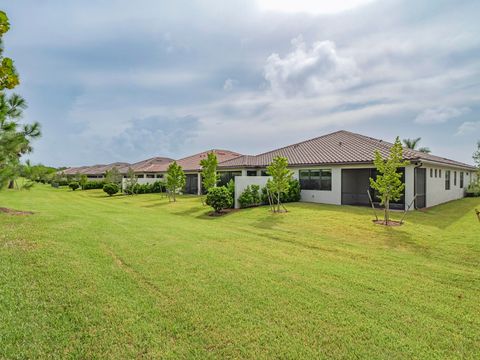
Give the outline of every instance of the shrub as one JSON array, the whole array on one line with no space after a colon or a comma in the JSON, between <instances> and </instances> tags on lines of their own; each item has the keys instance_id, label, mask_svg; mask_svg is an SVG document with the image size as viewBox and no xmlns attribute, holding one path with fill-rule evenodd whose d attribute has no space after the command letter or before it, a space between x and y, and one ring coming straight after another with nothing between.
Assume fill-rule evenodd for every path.
<instances>
[{"instance_id":1,"label":"shrub","mask_svg":"<svg viewBox=\"0 0 480 360\"><path fill-rule=\"evenodd\" d=\"M103 187L105 184L105 182L103 181L90 181L86 182L83 188L83 190L101 189L103 189Z\"/></svg>"},{"instance_id":2,"label":"shrub","mask_svg":"<svg viewBox=\"0 0 480 360\"><path fill-rule=\"evenodd\" d=\"M469 197L480 197L480 183L473 183L469 185L466 191L466 196Z\"/></svg>"},{"instance_id":3,"label":"shrub","mask_svg":"<svg viewBox=\"0 0 480 360\"><path fill-rule=\"evenodd\" d=\"M292 202L296 202L300 201L301 195L301 191L300 182L296 179L291 179L289 182L289 187L287 192L286 193L282 193L281 200L281 201L285 203Z\"/></svg>"},{"instance_id":4,"label":"shrub","mask_svg":"<svg viewBox=\"0 0 480 360\"><path fill-rule=\"evenodd\" d=\"M118 185L117 185L113 183L108 183L103 186L103 191L109 195L110 196L114 195L114 194L118 193L119 189Z\"/></svg>"},{"instance_id":5,"label":"shrub","mask_svg":"<svg viewBox=\"0 0 480 360\"><path fill-rule=\"evenodd\" d=\"M257 206L261 204L261 200L259 191L260 187L257 185L250 185L252 186L247 186L247 187L239 197L238 200L240 204L241 207L244 208L253 206Z\"/></svg>"},{"instance_id":6,"label":"shrub","mask_svg":"<svg viewBox=\"0 0 480 360\"><path fill-rule=\"evenodd\" d=\"M74 191L80 187L79 183L75 181L71 182L67 185L73 190L71 191Z\"/></svg>"},{"instance_id":7,"label":"shrub","mask_svg":"<svg viewBox=\"0 0 480 360\"><path fill-rule=\"evenodd\" d=\"M232 207L232 198L231 193L228 188L224 186L219 187L214 187L210 189L207 194L206 200L206 204L210 206L214 209L216 213L220 213L224 209Z\"/></svg>"},{"instance_id":8,"label":"shrub","mask_svg":"<svg viewBox=\"0 0 480 360\"><path fill-rule=\"evenodd\" d=\"M235 184L233 179L229 179L231 180L227 183L226 187L230 195L230 199L231 203L230 207L232 207L234 206L235 198Z\"/></svg>"},{"instance_id":9,"label":"shrub","mask_svg":"<svg viewBox=\"0 0 480 360\"><path fill-rule=\"evenodd\" d=\"M301 196L301 191L300 182L296 179L291 179L289 182L289 187L287 191L281 194L281 203L297 202L300 200ZM268 204L268 202L267 187L263 187L262 190L261 199L263 204Z\"/></svg>"}]
</instances>

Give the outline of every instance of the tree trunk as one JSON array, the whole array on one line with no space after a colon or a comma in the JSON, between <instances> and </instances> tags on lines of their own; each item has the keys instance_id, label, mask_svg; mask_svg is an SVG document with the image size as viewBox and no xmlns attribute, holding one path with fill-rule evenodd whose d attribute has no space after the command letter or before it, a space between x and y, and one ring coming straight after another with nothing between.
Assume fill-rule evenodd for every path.
<instances>
[{"instance_id":1,"label":"tree trunk","mask_svg":"<svg viewBox=\"0 0 480 360\"><path fill-rule=\"evenodd\" d=\"M385 225L388 225L389 221L389 200L388 198L385 204Z\"/></svg>"},{"instance_id":2,"label":"tree trunk","mask_svg":"<svg viewBox=\"0 0 480 360\"><path fill-rule=\"evenodd\" d=\"M277 212L280 213L280 205L281 207L280 200L280 192L278 192L277 195Z\"/></svg>"}]
</instances>

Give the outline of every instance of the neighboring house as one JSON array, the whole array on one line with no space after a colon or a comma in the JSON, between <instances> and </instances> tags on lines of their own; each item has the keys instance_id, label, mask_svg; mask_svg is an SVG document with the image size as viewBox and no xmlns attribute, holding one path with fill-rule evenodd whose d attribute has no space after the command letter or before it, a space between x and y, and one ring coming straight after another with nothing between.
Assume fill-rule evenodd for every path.
<instances>
[{"instance_id":1,"label":"neighboring house","mask_svg":"<svg viewBox=\"0 0 480 360\"><path fill-rule=\"evenodd\" d=\"M202 192L201 170L200 161L206 158L209 153L215 153L217 157L219 163L233 159L241 156L241 154L227 150L212 149L190 156L177 160L177 164L179 164L183 169L186 175L186 180L185 193L192 194L201 194Z\"/></svg>"},{"instance_id":2,"label":"neighboring house","mask_svg":"<svg viewBox=\"0 0 480 360\"><path fill-rule=\"evenodd\" d=\"M259 179L258 176L266 176L266 168L276 156L286 157L295 178L299 179L301 186L301 201L342 205L369 205L369 192L374 201L378 202L375 191L370 188L369 178L377 175L373 163L375 150L379 151L383 157L387 157L392 143L345 131L339 131L329 134L254 156L245 155L220 163L219 170L232 176L243 176L236 181L236 197L249 184L264 184L267 179ZM411 163L401 171L406 186L403 198L392 204L392 208L405 209L415 200L415 208L430 207L445 202L463 197L465 189L473 179L475 167L459 162L409 149L404 149L404 158Z\"/></svg>"}]
</instances>

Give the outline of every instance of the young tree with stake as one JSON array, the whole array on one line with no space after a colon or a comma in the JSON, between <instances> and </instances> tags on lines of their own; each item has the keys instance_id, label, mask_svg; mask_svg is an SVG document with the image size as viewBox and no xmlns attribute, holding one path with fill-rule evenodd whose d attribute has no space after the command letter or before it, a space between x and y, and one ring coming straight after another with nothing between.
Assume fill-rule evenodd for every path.
<instances>
[{"instance_id":1,"label":"young tree with stake","mask_svg":"<svg viewBox=\"0 0 480 360\"><path fill-rule=\"evenodd\" d=\"M401 180L402 174L398 172L398 169L404 167L410 163L403 160L403 149L399 137L397 137L393 146L391 147L389 155L386 159L383 159L379 151L375 150L375 155L374 164L377 170L377 176L375 180L370 177L370 184L373 189L377 190L381 205L384 205L384 221L385 225L389 225L390 213L390 202L393 201L399 200L403 194L406 185Z\"/></svg>"},{"instance_id":2,"label":"young tree with stake","mask_svg":"<svg viewBox=\"0 0 480 360\"><path fill-rule=\"evenodd\" d=\"M218 176L217 172L218 160L216 155L213 151L207 154L207 158L200 160L200 164L202 168L201 174L202 178L202 182L205 193L208 193L209 190L217 185L218 181Z\"/></svg>"},{"instance_id":3,"label":"young tree with stake","mask_svg":"<svg viewBox=\"0 0 480 360\"><path fill-rule=\"evenodd\" d=\"M271 176L272 178L268 185L268 189L271 193L275 195L276 206L273 207L274 212L280 212L281 204L281 194L287 192L289 188L291 180L293 176L293 172L288 169L288 162L287 158L278 156L279 157L274 158L271 164L267 168L267 174Z\"/></svg>"},{"instance_id":4,"label":"young tree with stake","mask_svg":"<svg viewBox=\"0 0 480 360\"><path fill-rule=\"evenodd\" d=\"M185 185L186 181L186 177L183 170L181 166L174 162L170 164L167 170L166 179L166 187L168 190L170 195L173 199L174 203L176 200L176 194L178 190L182 189Z\"/></svg>"}]
</instances>

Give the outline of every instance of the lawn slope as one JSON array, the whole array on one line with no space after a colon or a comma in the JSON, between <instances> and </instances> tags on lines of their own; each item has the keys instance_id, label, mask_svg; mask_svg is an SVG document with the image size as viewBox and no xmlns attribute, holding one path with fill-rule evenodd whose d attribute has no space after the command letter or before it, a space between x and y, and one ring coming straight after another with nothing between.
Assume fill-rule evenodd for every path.
<instances>
[{"instance_id":1,"label":"lawn slope","mask_svg":"<svg viewBox=\"0 0 480 360\"><path fill-rule=\"evenodd\" d=\"M0 206L36 212L28 216L0 214L0 358L176 358L480 358L480 225L472 209L480 206L479 199L466 199L408 215L405 226L389 228L371 224L371 209L298 203L288 205L290 213L273 215L265 208L242 210L219 218L206 216L210 210L195 197L181 197L177 203L171 203L157 194L107 197L100 191L73 191L37 186L31 191L7 191L0 193Z\"/></svg>"}]
</instances>

